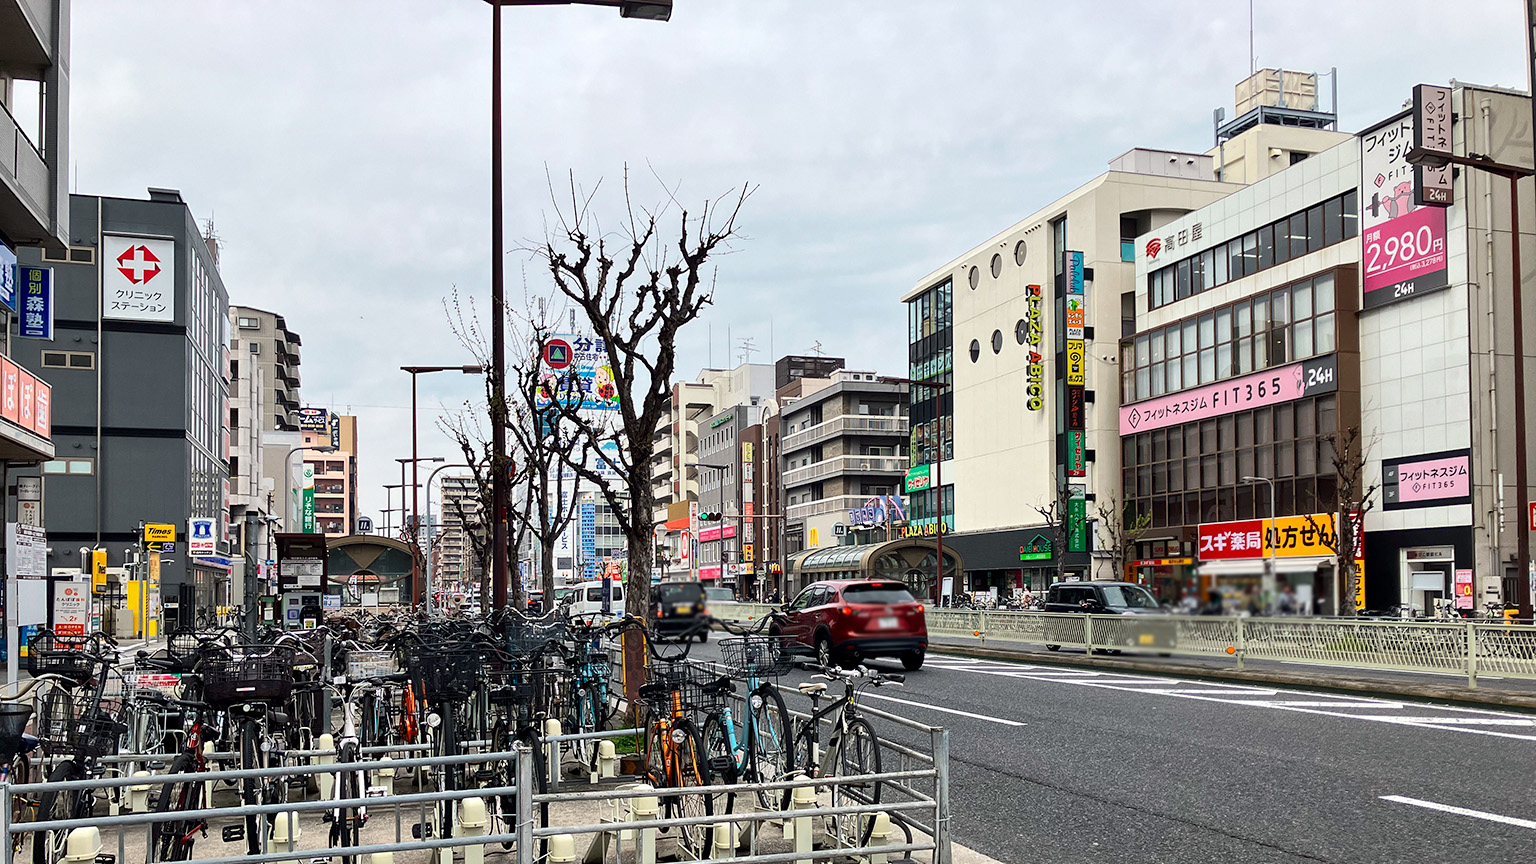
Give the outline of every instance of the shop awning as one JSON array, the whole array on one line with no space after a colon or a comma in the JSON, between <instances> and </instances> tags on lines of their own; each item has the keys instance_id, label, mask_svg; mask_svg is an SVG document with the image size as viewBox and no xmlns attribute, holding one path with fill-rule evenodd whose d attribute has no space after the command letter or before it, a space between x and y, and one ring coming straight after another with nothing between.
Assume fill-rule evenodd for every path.
<instances>
[{"instance_id":1,"label":"shop awning","mask_svg":"<svg viewBox=\"0 0 1536 864\"><path fill-rule=\"evenodd\" d=\"M1258 576L1264 573L1267 559L1253 559L1229 560L1203 562L1199 563L1199 574L1211 576ZM1279 558L1274 559L1274 572L1278 574L1314 574L1318 567L1331 562L1331 558L1316 556Z\"/></svg>"}]
</instances>

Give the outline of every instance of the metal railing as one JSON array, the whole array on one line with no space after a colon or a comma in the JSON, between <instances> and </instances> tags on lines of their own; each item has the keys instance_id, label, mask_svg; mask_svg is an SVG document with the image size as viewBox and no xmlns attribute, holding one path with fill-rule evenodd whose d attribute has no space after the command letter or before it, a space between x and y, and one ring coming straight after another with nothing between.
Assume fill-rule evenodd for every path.
<instances>
[{"instance_id":1,"label":"metal railing","mask_svg":"<svg viewBox=\"0 0 1536 864\"><path fill-rule=\"evenodd\" d=\"M907 434L910 429L908 417L898 417L863 415L840 415L808 428L783 437L781 449L785 453L843 434Z\"/></svg>"},{"instance_id":2,"label":"metal railing","mask_svg":"<svg viewBox=\"0 0 1536 864\"><path fill-rule=\"evenodd\" d=\"M1239 670L1248 659L1395 671L1466 674L1468 687L1476 687L1478 675L1536 679L1536 626L1480 622L1438 622L1292 617L1286 618L1162 615L1095 615L928 608L925 615L929 634L963 637L985 646L989 641L1100 650L1142 651L1165 655L1232 659ZM756 621L773 611L768 604L711 604L712 613L727 620Z\"/></svg>"},{"instance_id":3,"label":"metal railing","mask_svg":"<svg viewBox=\"0 0 1536 864\"><path fill-rule=\"evenodd\" d=\"M905 473L908 467L908 459L904 456L845 455L832 457L800 468L783 472L783 482L786 487L799 485L814 480L842 473L860 474L869 473Z\"/></svg>"}]
</instances>

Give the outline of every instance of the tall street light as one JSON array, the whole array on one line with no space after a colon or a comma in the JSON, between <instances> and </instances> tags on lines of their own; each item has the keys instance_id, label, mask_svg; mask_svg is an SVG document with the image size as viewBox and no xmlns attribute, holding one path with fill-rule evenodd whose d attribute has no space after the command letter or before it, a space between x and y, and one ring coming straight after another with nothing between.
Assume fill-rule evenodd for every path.
<instances>
[{"instance_id":1,"label":"tall street light","mask_svg":"<svg viewBox=\"0 0 1536 864\"><path fill-rule=\"evenodd\" d=\"M296 453L309 450L321 453L331 453L336 452L336 448L326 445L304 445L289 449L285 457L285 473L287 481L291 484L292 479L291 464L291 457ZM293 526L287 525L288 529L292 531ZM302 512L302 500L299 506ZM287 512L285 505L285 517Z\"/></svg>"},{"instance_id":2,"label":"tall street light","mask_svg":"<svg viewBox=\"0 0 1536 864\"><path fill-rule=\"evenodd\" d=\"M1275 550L1277 538L1272 538L1271 533L1275 531L1276 509L1275 485L1273 479L1257 476L1243 476L1239 481L1245 483L1255 483L1262 482L1269 485L1270 522L1264 533L1265 545L1269 549L1265 562L1265 583L1262 587L1266 606L1275 592ZM1357 574L1357 579L1363 578L1363 574ZM1335 602L1336 609L1339 604Z\"/></svg>"},{"instance_id":3,"label":"tall street light","mask_svg":"<svg viewBox=\"0 0 1536 864\"><path fill-rule=\"evenodd\" d=\"M618 7L621 17L665 21L670 18L673 0L485 0L492 6L491 123L491 303L490 422L492 429L492 593L493 608L500 609L506 606L508 591L508 532L506 523L509 506L509 480L506 459L505 340L504 327L505 309L503 259L502 96L501 35L501 6L569 5L573 3Z\"/></svg>"},{"instance_id":4,"label":"tall street light","mask_svg":"<svg viewBox=\"0 0 1536 864\"><path fill-rule=\"evenodd\" d=\"M392 497L392 490L401 488L403 496L404 484L401 484L384 484L383 487L386 491L386 508L383 513L384 519L384 536L388 537L391 533L393 512Z\"/></svg>"},{"instance_id":5,"label":"tall street light","mask_svg":"<svg viewBox=\"0 0 1536 864\"><path fill-rule=\"evenodd\" d=\"M952 385L933 378L919 379L889 377L881 376L880 383L927 387L935 390L937 442L935 448L938 457L934 460L935 477L931 486L935 491L936 513L935 535L936 539L936 593L942 601L944 570L944 511L942 473L944 430L943 394L952 389ZM909 453L909 466L911 457Z\"/></svg>"},{"instance_id":6,"label":"tall street light","mask_svg":"<svg viewBox=\"0 0 1536 864\"><path fill-rule=\"evenodd\" d=\"M411 408L412 472L411 509L412 516L419 521L418 499L417 492L420 487L419 478L417 394L417 375L422 374L449 371L459 371L467 375L484 373L485 367L477 363L457 366L402 366L400 370L408 372L411 376ZM402 498L402 510L405 505Z\"/></svg>"}]
</instances>

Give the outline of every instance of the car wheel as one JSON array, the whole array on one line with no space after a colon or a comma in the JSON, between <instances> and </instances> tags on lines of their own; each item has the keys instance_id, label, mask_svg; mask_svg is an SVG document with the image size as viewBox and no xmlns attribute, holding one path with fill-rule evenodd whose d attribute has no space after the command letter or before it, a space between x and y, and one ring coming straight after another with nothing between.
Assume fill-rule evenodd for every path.
<instances>
[{"instance_id":1,"label":"car wheel","mask_svg":"<svg viewBox=\"0 0 1536 864\"><path fill-rule=\"evenodd\" d=\"M818 664L823 668L833 668L836 664L830 637L824 633L817 636L815 644L815 651Z\"/></svg>"},{"instance_id":2,"label":"car wheel","mask_svg":"<svg viewBox=\"0 0 1536 864\"><path fill-rule=\"evenodd\" d=\"M1062 647L1058 644L1046 644L1045 646L1047 650L1052 651L1058 651Z\"/></svg>"},{"instance_id":3,"label":"car wheel","mask_svg":"<svg viewBox=\"0 0 1536 864\"><path fill-rule=\"evenodd\" d=\"M901 656L901 661L905 670L910 671L916 671L922 668L925 658L925 652L921 650L906 653Z\"/></svg>"}]
</instances>

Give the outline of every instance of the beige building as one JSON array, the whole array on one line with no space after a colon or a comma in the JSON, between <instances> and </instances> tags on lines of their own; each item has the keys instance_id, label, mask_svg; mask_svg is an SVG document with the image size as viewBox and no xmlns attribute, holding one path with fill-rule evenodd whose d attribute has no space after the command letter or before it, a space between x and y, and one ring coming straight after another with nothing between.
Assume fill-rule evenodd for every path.
<instances>
[{"instance_id":1,"label":"beige building","mask_svg":"<svg viewBox=\"0 0 1536 864\"><path fill-rule=\"evenodd\" d=\"M303 451L304 463L314 467L316 525L319 532L331 537L341 537L356 533L357 501L357 468L358 446L356 417L331 415L331 421L339 426L338 434L339 446L335 452L323 453L312 450ZM300 434L305 447L330 446L333 440L331 433L305 431Z\"/></svg>"},{"instance_id":2,"label":"beige building","mask_svg":"<svg viewBox=\"0 0 1536 864\"><path fill-rule=\"evenodd\" d=\"M484 531L481 507L474 478L468 475L441 475L438 480L440 530L433 545L433 553L436 558L434 567L438 580L444 584L455 582L479 584L481 565L475 555L469 534Z\"/></svg>"}]
</instances>

